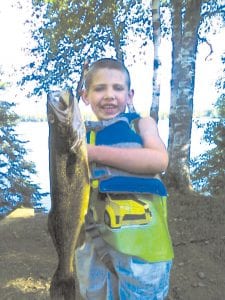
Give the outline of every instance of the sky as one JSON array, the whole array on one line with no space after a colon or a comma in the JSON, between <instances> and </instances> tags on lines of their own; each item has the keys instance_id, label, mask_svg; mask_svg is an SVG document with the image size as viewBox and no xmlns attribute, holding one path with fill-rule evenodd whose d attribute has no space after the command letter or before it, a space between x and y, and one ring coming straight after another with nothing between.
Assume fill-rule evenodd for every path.
<instances>
[{"instance_id":1,"label":"sky","mask_svg":"<svg viewBox=\"0 0 225 300\"><path fill-rule=\"evenodd\" d=\"M46 112L45 99L25 99L26 91L21 91L20 87L16 87L15 83L20 75L18 69L29 61L29 57L25 54L24 49L27 45L32 43L29 32L29 27L24 25L24 21L30 16L30 0L23 0L24 7L20 9L11 5L16 1L10 0L2 1L0 9L0 35L1 39L0 56L0 64L7 77L0 77L8 80L8 73L12 74L9 80L14 82L14 87L9 88L5 94L8 98L19 104L16 111L20 114L42 114ZM225 29L219 33L209 35L209 42L216 46L213 53L207 61L205 59L211 49L205 44L199 46L199 53L196 65L196 82L194 106L196 111L201 111L207 109L211 109L213 104L218 96L214 87L215 82L222 71L222 66L220 59L221 54L225 52L225 45L224 41L225 35ZM131 67L128 61L128 67L130 71L135 93L134 103L137 110L145 115L149 113L151 98L151 71L152 67L149 62L145 63L145 56ZM162 70L161 99L160 98L161 107L161 111L169 111L170 87L169 88L171 54L169 46L167 42L163 41L161 48ZM150 53L151 49L145 49L146 57L149 57L148 53Z\"/></svg>"}]
</instances>

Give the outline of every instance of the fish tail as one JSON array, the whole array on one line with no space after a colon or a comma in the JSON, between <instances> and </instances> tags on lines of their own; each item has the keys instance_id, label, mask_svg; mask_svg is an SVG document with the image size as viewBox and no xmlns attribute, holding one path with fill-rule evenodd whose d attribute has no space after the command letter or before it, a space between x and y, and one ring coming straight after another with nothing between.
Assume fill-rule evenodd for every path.
<instances>
[{"instance_id":1,"label":"fish tail","mask_svg":"<svg viewBox=\"0 0 225 300\"><path fill-rule=\"evenodd\" d=\"M75 280L73 276L67 278L59 279L58 280L57 275L55 275L51 283L50 290L50 296L52 300L75 300L76 298L76 293Z\"/></svg>"}]
</instances>

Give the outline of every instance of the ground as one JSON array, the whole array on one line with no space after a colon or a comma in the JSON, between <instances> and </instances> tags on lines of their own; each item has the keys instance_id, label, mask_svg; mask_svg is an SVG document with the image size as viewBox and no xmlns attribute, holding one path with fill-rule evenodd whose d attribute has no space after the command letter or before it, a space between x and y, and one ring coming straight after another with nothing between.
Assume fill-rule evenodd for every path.
<instances>
[{"instance_id":1,"label":"ground","mask_svg":"<svg viewBox=\"0 0 225 300\"><path fill-rule=\"evenodd\" d=\"M198 196L194 194L188 195L180 195L170 191L168 205L169 225L174 246L175 256L171 279L170 293L167 300L225 300L225 197L220 197L213 199ZM12 215L0 221L0 300L39 300L49 299L49 286L51 277L55 269L57 261L56 254L47 230L47 215L39 213L33 214L32 209L23 209L21 208Z\"/></svg>"}]
</instances>

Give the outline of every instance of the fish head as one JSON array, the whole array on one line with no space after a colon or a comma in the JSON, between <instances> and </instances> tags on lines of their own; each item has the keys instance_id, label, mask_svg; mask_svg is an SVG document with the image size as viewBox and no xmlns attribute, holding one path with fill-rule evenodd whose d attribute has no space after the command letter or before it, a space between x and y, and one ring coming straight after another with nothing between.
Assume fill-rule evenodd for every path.
<instances>
[{"instance_id":1,"label":"fish head","mask_svg":"<svg viewBox=\"0 0 225 300\"><path fill-rule=\"evenodd\" d=\"M72 151L75 151L77 147L78 147L82 144L86 144L86 131L80 110L79 105L77 100L70 89L66 90L58 91L53 91L48 94L47 101L47 113L49 125L52 126L58 127L58 132L65 135L65 134L70 135L71 146L70 147Z\"/></svg>"},{"instance_id":2,"label":"fish head","mask_svg":"<svg viewBox=\"0 0 225 300\"><path fill-rule=\"evenodd\" d=\"M66 124L70 122L71 117L73 109L73 95L69 90L61 91L58 90L48 93L47 98L47 114L49 123L54 124L52 123L58 122L64 124Z\"/></svg>"}]
</instances>

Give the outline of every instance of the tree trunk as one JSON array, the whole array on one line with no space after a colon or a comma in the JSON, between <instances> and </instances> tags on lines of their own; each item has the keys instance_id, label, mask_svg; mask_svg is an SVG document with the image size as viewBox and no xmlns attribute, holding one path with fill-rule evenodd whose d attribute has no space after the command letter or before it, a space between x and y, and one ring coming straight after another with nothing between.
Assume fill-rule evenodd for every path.
<instances>
[{"instance_id":1,"label":"tree trunk","mask_svg":"<svg viewBox=\"0 0 225 300\"><path fill-rule=\"evenodd\" d=\"M154 56L153 77L153 88L152 99L152 103L150 111L150 116L154 118L157 123L158 123L159 104L160 90L160 75L161 63L159 55L159 49L161 41L161 37L160 16L160 0L153 0L152 3L152 8L153 30L153 36Z\"/></svg>"},{"instance_id":2,"label":"tree trunk","mask_svg":"<svg viewBox=\"0 0 225 300\"><path fill-rule=\"evenodd\" d=\"M172 7L172 69L171 92L171 102L169 120L169 135L168 148L170 161L166 176L167 183L172 187L184 191L189 190L191 186L189 166L190 156L191 135L193 110L193 100L195 81L195 67L198 37L198 30L200 18L201 0L187 0L185 10L181 2L174 0L171 1Z\"/></svg>"},{"instance_id":3,"label":"tree trunk","mask_svg":"<svg viewBox=\"0 0 225 300\"><path fill-rule=\"evenodd\" d=\"M114 42L114 47L116 54L116 58L121 61L124 62L124 53L121 47L121 41L123 38L123 28L119 28L122 26L116 26L114 19L112 21L111 31L112 29L112 34Z\"/></svg>"},{"instance_id":4,"label":"tree trunk","mask_svg":"<svg viewBox=\"0 0 225 300\"><path fill-rule=\"evenodd\" d=\"M114 17L112 20L112 25L111 27L114 44L114 48L116 53L116 58L122 62L124 63L124 52L121 46L121 41L123 40L124 36L124 32L125 28L124 27L124 23L121 22L117 27L114 20ZM133 103L129 103L128 106L128 111L131 113L136 112Z\"/></svg>"},{"instance_id":5,"label":"tree trunk","mask_svg":"<svg viewBox=\"0 0 225 300\"><path fill-rule=\"evenodd\" d=\"M82 91L84 83L85 77L88 71L89 66L89 62L90 61L86 60L83 65L82 68L80 78L77 85L76 92L76 98L79 103L80 98L82 94Z\"/></svg>"}]
</instances>

